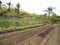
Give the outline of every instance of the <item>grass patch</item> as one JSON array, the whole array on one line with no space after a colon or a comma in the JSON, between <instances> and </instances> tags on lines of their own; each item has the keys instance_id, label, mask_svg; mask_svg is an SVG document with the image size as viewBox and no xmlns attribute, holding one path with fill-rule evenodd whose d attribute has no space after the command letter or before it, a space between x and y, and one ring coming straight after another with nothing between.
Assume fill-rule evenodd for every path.
<instances>
[{"instance_id":1,"label":"grass patch","mask_svg":"<svg viewBox=\"0 0 60 45\"><path fill-rule=\"evenodd\" d=\"M0 20L0 31L7 30L12 30L19 29L27 27L34 25L42 25L43 23L38 22L34 20L25 20L21 21L13 20Z\"/></svg>"}]
</instances>

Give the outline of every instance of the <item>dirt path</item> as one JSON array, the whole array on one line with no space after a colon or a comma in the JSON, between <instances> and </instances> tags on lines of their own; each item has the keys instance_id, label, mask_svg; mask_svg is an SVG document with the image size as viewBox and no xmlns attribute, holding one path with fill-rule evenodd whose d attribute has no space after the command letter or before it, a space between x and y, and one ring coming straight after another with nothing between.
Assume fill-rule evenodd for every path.
<instances>
[{"instance_id":1,"label":"dirt path","mask_svg":"<svg viewBox=\"0 0 60 45\"><path fill-rule=\"evenodd\" d=\"M24 42L26 40L34 36L34 35L38 35L41 36L41 39L42 37L44 38L46 34L48 34L48 32L51 30L51 28L53 27L52 25L45 26L44 28L40 28L41 27L33 28L29 30L30 31L23 32L8 38L5 38L5 39L0 40L0 45L17 45L17 43L19 43L18 45L20 45L20 42ZM40 37L36 37L40 39ZM49 30L49 31L46 31L46 30ZM28 45L27 43L26 45ZM42 34L45 34L45 35ZM50 29L50 30L49 29ZM18 33L18 32L17 32ZM40 33L41 33L41 34Z\"/></svg>"},{"instance_id":2,"label":"dirt path","mask_svg":"<svg viewBox=\"0 0 60 45\"><path fill-rule=\"evenodd\" d=\"M60 45L60 25L58 29L57 41L57 45Z\"/></svg>"},{"instance_id":3,"label":"dirt path","mask_svg":"<svg viewBox=\"0 0 60 45\"><path fill-rule=\"evenodd\" d=\"M57 40L58 30L55 28L48 39L47 40L44 45L57 45Z\"/></svg>"},{"instance_id":4,"label":"dirt path","mask_svg":"<svg viewBox=\"0 0 60 45\"><path fill-rule=\"evenodd\" d=\"M60 45L60 26L56 25L54 26L57 27L53 29L49 37L49 34L48 37L45 38L40 45Z\"/></svg>"}]
</instances>

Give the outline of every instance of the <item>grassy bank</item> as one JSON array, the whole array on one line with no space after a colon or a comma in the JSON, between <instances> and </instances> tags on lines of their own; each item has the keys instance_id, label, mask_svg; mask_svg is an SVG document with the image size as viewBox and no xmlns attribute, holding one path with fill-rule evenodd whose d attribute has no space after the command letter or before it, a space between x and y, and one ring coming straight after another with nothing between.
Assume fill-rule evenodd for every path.
<instances>
[{"instance_id":1,"label":"grassy bank","mask_svg":"<svg viewBox=\"0 0 60 45\"><path fill-rule=\"evenodd\" d=\"M14 20L0 20L0 31L7 30L11 30L23 28L28 27L34 25L40 25L45 24L39 21L37 23L37 19L36 21L34 20L24 20L20 21Z\"/></svg>"}]
</instances>

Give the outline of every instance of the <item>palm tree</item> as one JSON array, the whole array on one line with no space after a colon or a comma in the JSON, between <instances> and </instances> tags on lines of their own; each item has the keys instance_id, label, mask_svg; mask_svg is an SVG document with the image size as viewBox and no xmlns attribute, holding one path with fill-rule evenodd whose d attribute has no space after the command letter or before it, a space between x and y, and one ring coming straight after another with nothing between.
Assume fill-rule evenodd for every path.
<instances>
[{"instance_id":1,"label":"palm tree","mask_svg":"<svg viewBox=\"0 0 60 45\"><path fill-rule=\"evenodd\" d=\"M43 10L48 13L48 16L51 16L49 15L53 13L53 9L55 9L55 7L51 8L53 7L48 7L47 10Z\"/></svg>"},{"instance_id":2,"label":"palm tree","mask_svg":"<svg viewBox=\"0 0 60 45\"><path fill-rule=\"evenodd\" d=\"M6 4L8 5L8 11L12 10L11 9L11 2L10 2Z\"/></svg>"},{"instance_id":3,"label":"palm tree","mask_svg":"<svg viewBox=\"0 0 60 45\"><path fill-rule=\"evenodd\" d=\"M19 13L20 4L18 2L16 6L17 10L18 15Z\"/></svg>"},{"instance_id":4,"label":"palm tree","mask_svg":"<svg viewBox=\"0 0 60 45\"><path fill-rule=\"evenodd\" d=\"M50 19L50 15L52 14L53 16L53 9L55 9L55 7L48 7L47 10L43 10L46 12L47 12L48 17L47 18L49 22Z\"/></svg>"}]
</instances>

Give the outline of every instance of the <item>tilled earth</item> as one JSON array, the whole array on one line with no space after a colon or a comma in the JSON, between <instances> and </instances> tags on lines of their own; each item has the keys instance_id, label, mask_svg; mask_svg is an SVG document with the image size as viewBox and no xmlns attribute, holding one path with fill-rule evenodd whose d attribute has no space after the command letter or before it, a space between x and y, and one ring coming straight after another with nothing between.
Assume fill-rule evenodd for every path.
<instances>
[{"instance_id":1,"label":"tilled earth","mask_svg":"<svg viewBox=\"0 0 60 45\"><path fill-rule=\"evenodd\" d=\"M0 41L0 45L39 45L42 41L49 33L49 31L50 33L53 28L54 28L53 25L46 25L46 26L41 28L39 27L32 28L30 29L26 29L29 30L21 33L16 32L17 34L18 35L14 35L7 38L5 38L1 40ZM12 33L13 33L13 32L12 31Z\"/></svg>"}]
</instances>

